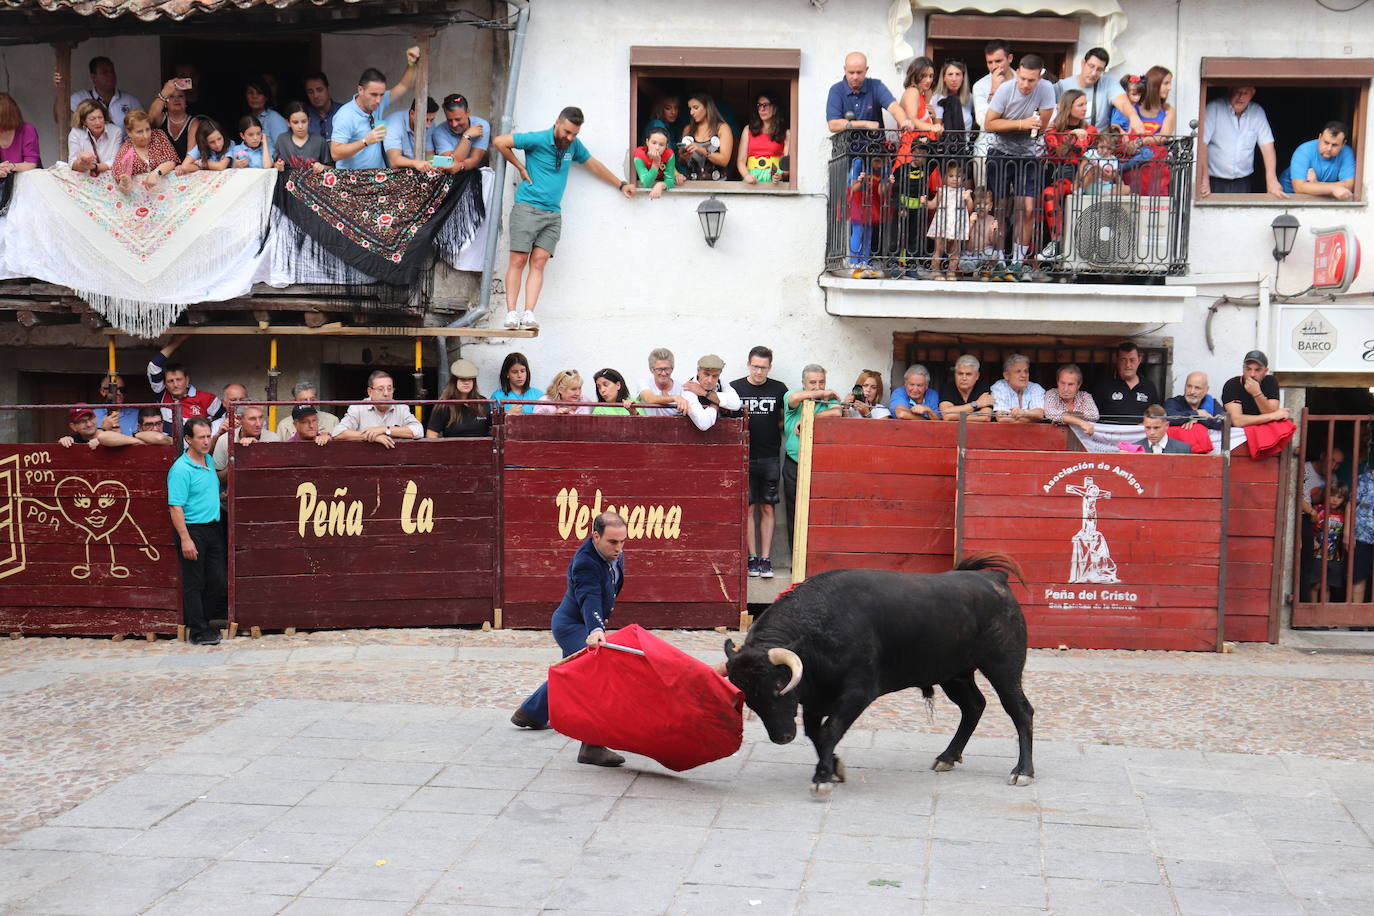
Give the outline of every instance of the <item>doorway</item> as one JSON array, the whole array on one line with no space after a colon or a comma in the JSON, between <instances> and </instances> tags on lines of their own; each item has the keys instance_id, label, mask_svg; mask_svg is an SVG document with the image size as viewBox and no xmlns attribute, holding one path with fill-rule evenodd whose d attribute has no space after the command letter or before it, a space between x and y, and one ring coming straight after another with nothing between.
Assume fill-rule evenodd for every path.
<instances>
[{"instance_id":1,"label":"doorway","mask_svg":"<svg viewBox=\"0 0 1374 916\"><path fill-rule=\"evenodd\" d=\"M1374 545L1357 539L1357 517L1369 511L1361 504L1360 481L1365 479L1364 504L1374 498L1374 461L1374 392L1368 389L1309 388L1301 425L1302 469L1298 493L1299 509L1296 520L1292 626L1374 628Z\"/></svg>"},{"instance_id":2,"label":"doorway","mask_svg":"<svg viewBox=\"0 0 1374 916\"><path fill-rule=\"evenodd\" d=\"M243 39L212 39L165 37L161 40L161 58L164 81L180 73L192 77L193 87L187 94L189 108L193 114L213 117L225 131L227 140L237 140L237 120L247 112L244 89L248 80L263 77L276 86L275 98L269 100L269 106L280 113L287 103L294 100L304 101L304 76L320 69L320 38L318 34L289 35L275 38L267 33Z\"/></svg>"}]
</instances>

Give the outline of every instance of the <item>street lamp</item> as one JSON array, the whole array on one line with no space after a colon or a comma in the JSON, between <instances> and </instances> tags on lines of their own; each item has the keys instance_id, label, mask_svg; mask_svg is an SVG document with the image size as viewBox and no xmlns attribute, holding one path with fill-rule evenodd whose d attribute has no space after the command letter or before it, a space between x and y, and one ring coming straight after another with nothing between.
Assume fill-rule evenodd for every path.
<instances>
[{"instance_id":1,"label":"street lamp","mask_svg":"<svg viewBox=\"0 0 1374 916\"><path fill-rule=\"evenodd\" d=\"M713 247L721 235L724 217L727 211L725 205L712 196L698 205L697 212L702 228L705 240L709 247Z\"/></svg>"},{"instance_id":2,"label":"street lamp","mask_svg":"<svg viewBox=\"0 0 1374 916\"><path fill-rule=\"evenodd\" d=\"M1286 212L1276 217L1271 224L1274 240L1273 258L1278 262L1282 262L1292 251L1300 225L1298 219Z\"/></svg>"}]
</instances>

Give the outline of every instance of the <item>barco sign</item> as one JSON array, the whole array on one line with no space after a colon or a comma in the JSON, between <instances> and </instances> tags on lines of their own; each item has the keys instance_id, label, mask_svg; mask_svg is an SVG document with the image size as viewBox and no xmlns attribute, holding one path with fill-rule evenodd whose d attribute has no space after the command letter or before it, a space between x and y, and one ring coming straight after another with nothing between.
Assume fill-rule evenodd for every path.
<instances>
[{"instance_id":1,"label":"barco sign","mask_svg":"<svg viewBox=\"0 0 1374 916\"><path fill-rule=\"evenodd\" d=\"M1273 370L1282 372L1360 373L1374 371L1374 304L1368 302L1360 304L1329 304L1316 309L1310 304L1286 304L1277 308Z\"/></svg>"}]
</instances>

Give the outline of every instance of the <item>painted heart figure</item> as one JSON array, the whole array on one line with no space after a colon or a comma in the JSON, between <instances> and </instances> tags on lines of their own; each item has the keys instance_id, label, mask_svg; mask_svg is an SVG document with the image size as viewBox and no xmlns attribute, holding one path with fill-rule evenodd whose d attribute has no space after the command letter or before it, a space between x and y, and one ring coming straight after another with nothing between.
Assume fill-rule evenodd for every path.
<instances>
[{"instance_id":1,"label":"painted heart figure","mask_svg":"<svg viewBox=\"0 0 1374 916\"><path fill-rule=\"evenodd\" d=\"M74 526L83 531L93 539L106 540L129 516L130 494L125 484L117 480L103 480L94 485L84 478L69 476L58 482L55 489L58 507L62 515Z\"/></svg>"}]
</instances>

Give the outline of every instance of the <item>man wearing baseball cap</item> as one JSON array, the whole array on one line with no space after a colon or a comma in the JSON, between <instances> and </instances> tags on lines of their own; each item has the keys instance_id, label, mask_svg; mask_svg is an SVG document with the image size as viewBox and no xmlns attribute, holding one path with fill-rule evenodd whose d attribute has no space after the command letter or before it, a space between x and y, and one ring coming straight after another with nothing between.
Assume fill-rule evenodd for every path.
<instances>
[{"instance_id":1,"label":"man wearing baseball cap","mask_svg":"<svg viewBox=\"0 0 1374 916\"><path fill-rule=\"evenodd\" d=\"M1268 374L1269 366L1267 357L1262 351L1252 350L1245 355L1242 374L1226 381L1222 394L1222 402L1234 426L1238 428L1289 419L1290 411L1279 404L1280 391L1276 379Z\"/></svg>"},{"instance_id":2,"label":"man wearing baseball cap","mask_svg":"<svg viewBox=\"0 0 1374 916\"><path fill-rule=\"evenodd\" d=\"M294 425L295 431L286 441L292 442L313 441L319 446L327 445L332 439L329 433L320 430L320 413L316 407L307 403L301 403L292 408L291 415L291 420Z\"/></svg>"},{"instance_id":3,"label":"man wearing baseball cap","mask_svg":"<svg viewBox=\"0 0 1374 916\"><path fill-rule=\"evenodd\" d=\"M146 443L141 432L131 436L118 431L100 429L94 409L87 405L79 405L70 409L68 423L70 434L59 439L58 443L66 449L78 444L83 444L94 450L101 446L112 448L146 444L168 444L171 440L160 432L150 433Z\"/></svg>"},{"instance_id":4,"label":"man wearing baseball cap","mask_svg":"<svg viewBox=\"0 0 1374 916\"><path fill-rule=\"evenodd\" d=\"M718 418L721 410L738 411L743 407L740 397L732 386L721 384L720 380L725 364L722 358L714 354L706 354L698 360L696 378L682 384L683 395L689 408L687 414L697 428L704 431L711 428Z\"/></svg>"}]
</instances>

